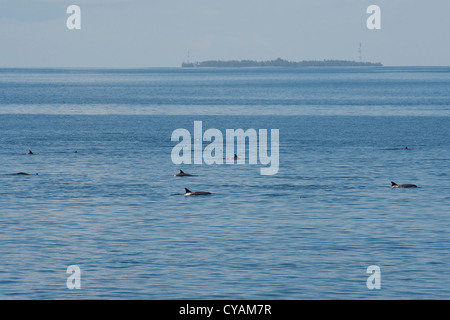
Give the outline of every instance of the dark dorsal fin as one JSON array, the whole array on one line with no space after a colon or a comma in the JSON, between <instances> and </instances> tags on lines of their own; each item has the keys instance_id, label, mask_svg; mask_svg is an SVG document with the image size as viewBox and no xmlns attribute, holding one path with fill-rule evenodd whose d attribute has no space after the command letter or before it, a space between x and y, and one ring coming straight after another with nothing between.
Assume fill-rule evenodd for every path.
<instances>
[{"instance_id":1,"label":"dark dorsal fin","mask_svg":"<svg viewBox=\"0 0 450 320\"><path fill-rule=\"evenodd\" d=\"M180 172L180 173L184 173L181 169Z\"/></svg>"},{"instance_id":2,"label":"dark dorsal fin","mask_svg":"<svg viewBox=\"0 0 450 320\"><path fill-rule=\"evenodd\" d=\"M390 186L393 186L398 185L394 182L392 180L391 183L392 185Z\"/></svg>"},{"instance_id":3,"label":"dark dorsal fin","mask_svg":"<svg viewBox=\"0 0 450 320\"><path fill-rule=\"evenodd\" d=\"M186 193L191 193L191 191L189 189L185 188Z\"/></svg>"}]
</instances>

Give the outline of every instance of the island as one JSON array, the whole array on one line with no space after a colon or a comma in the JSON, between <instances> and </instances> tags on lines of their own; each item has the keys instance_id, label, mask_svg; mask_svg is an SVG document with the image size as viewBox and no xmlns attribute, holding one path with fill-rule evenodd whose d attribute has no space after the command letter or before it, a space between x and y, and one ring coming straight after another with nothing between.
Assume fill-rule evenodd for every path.
<instances>
[{"instance_id":1,"label":"island","mask_svg":"<svg viewBox=\"0 0 450 320\"><path fill-rule=\"evenodd\" d=\"M210 67L217 68L229 68L252 67L365 67L384 66L380 63L364 62L360 62L344 60L307 60L295 62L296 61L290 61L279 58L275 60L264 61L244 60L233 60L229 61L213 60L198 62L182 62L182 68Z\"/></svg>"}]
</instances>

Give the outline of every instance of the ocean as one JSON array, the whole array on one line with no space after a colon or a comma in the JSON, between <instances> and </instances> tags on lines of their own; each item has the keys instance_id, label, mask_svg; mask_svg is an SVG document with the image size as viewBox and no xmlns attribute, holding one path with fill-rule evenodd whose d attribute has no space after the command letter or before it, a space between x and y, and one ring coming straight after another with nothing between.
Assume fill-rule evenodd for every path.
<instances>
[{"instance_id":1,"label":"ocean","mask_svg":"<svg viewBox=\"0 0 450 320\"><path fill-rule=\"evenodd\" d=\"M0 299L239 299L290 300L313 299L450 299L450 67L350 67L346 68L253 68L231 69L201 68L97 69L0 69ZM175 129L184 129L194 134L194 121L201 121L204 131L214 128L224 133L229 129L279 129L279 171L272 175L261 175L262 164L174 164L172 150L178 142L170 139ZM212 192L205 196L184 196L184 188ZM390 188L391 182L416 184L419 188ZM76 265L80 272L75 280L67 269ZM371 266L379 267L376 280L367 269ZM174 177L180 170L196 176ZM202 149L210 143L203 141Z\"/></svg>"}]
</instances>

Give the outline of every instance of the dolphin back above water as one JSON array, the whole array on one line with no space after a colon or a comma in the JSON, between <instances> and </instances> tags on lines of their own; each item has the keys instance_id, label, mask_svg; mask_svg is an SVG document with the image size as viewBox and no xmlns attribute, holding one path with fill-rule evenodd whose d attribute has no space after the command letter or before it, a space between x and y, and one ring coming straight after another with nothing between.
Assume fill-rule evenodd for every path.
<instances>
[{"instance_id":1,"label":"dolphin back above water","mask_svg":"<svg viewBox=\"0 0 450 320\"><path fill-rule=\"evenodd\" d=\"M417 188L417 185L413 184L401 184L399 185L392 181L391 182L391 188Z\"/></svg>"},{"instance_id":2,"label":"dolphin back above water","mask_svg":"<svg viewBox=\"0 0 450 320\"><path fill-rule=\"evenodd\" d=\"M208 195L212 194L210 192L206 192L202 191L193 192L186 188L185 189L185 194L183 195L187 196L194 195L194 196L203 195Z\"/></svg>"},{"instance_id":3,"label":"dolphin back above water","mask_svg":"<svg viewBox=\"0 0 450 320\"><path fill-rule=\"evenodd\" d=\"M184 172L181 170L179 170L181 171L173 176L195 176Z\"/></svg>"},{"instance_id":4,"label":"dolphin back above water","mask_svg":"<svg viewBox=\"0 0 450 320\"><path fill-rule=\"evenodd\" d=\"M11 175L22 175L27 176L31 175L33 174L31 174L24 172L17 172L19 173L14 173ZM38 175L38 173L34 174L33 175Z\"/></svg>"}]
</instances>

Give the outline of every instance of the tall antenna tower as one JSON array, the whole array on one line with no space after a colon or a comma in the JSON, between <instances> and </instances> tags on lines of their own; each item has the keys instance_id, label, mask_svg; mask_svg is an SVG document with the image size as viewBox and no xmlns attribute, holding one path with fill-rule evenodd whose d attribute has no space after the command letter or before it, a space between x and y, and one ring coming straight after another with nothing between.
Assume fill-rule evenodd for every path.
<instances>
[{"instance_id":1,"label":"tall antenna tower","mask_svg":"<svg viewBox=\"0 0 450 320\"><path fill-rule=\"evenodd\" d=\"M359 55L359 62L362 62L362 44L360 41L359 46L359 51L358 49Z\"/></svg>"}]
</instances>

